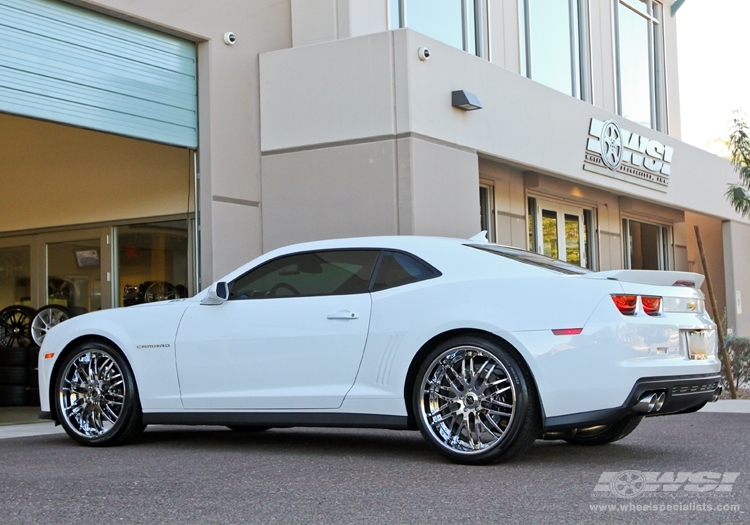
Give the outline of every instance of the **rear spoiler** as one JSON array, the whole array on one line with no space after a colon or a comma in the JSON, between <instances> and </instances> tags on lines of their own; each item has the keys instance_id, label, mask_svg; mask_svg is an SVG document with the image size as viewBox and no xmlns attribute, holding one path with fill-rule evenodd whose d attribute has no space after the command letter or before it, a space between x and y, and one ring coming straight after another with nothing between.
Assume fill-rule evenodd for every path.
<instances>
[{"instance_id":1,"label":"rear spoiler","mask_svg":"<svg viewBox=\"0 0 750 525\"><path fill-rule=\"evenodd\" d=\"M691 272L671 271L643 270L609 270L611 271L594 272L583 275L581 277L599 279L607 279L642 284L662 286L685 286L699 289L705 279L704 275Z\"/></svg>"}]
</instances>

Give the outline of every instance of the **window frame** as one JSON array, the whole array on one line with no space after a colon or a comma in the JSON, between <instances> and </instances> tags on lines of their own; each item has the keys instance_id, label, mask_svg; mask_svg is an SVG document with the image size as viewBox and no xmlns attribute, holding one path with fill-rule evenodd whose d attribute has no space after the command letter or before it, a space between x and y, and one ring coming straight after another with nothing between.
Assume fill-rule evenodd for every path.
<instances>
[{"instance_id":1,"label":"window frame","mask_svg":"<svg viewBox=\"0 0 750 525\"><path fill-rule=\"evenodd\" d=\"M540 228L538 213L545 204L562 208L575 208L580 214L583 230L580 240L582 258L585 258L585 266L580 266L591 271L598 271L599 263L598 220L597 207L572 201L555 199L541 194L528 193L526 201L526 227L527 251L543 255L538 249L540 244L537 233ZM555 213L561 213L560 208ZM562 209L563 217L566 213Z\"/></svg>"},{"instance_id":2,"label":"window frame","mask_svg":"<svg viewBox=\"0 0 750 525\"><path fill-rule=\"evenodd\" d=\"M493 183L485 182L480 180L479 188L480 206L480 230L486 230L489 242L496 242L495 207L495 189Z\"/></svg>"},{"instance_id":3,"label":"window frame","mask_svg":"<svg viewBox=\"0 0 750 525\"><path fill-rule=\"evenodd\" d=\"M360 295L364 293L375 293L422 282L442 276L442 273L429 263L412 253L404 250L378 247L347 247L345 248L329 248L314 250L308 250L284 254L260 263L227 283L230 291L230 301L237 301L267 299L283 299L317 297L328 297L352 295ZM296 296L262 297L231 298L231 291L233 284L249 274L262 267L284 258L302 255L332 252L346 252L349 251L359 251L378 252L365 291L361 292L342 294L319 294ZM425 279L378 290L374 290L375 283L382 260L387 253L401 253L416 260L427 268L433 274Z\"/></svg>"},{"instance_id":4,"label":"window frame","mask_svg":"<svg viewBox=\"0 0 750 525\"><path fill-rule=\"evenodd\" d=\"M668 224L644 220L638 217L622 216L622 231L623 269L632 269L631 254L632 256L632 248L630 244L630 221L657 227L658 231L657 247L658 251L657 255L659 263L658 271L669 271L674 270L674 239L673 224Z\"/></svg>"},{"instance_id":5,"label":"window frame","mask_svg":"<svg viewBox=\"0 0 750 525\"><path fill-rule=\"evenodd\" d=\"M616 109L618 115L623 116L621 52L620 39L620 23L619 10L621 5L648 22L649 78L650 128L668 134L667 123L666 92L665 72L666 68L665 62L664 25L664 3L654 0L612 0L613 18L613 41ZM633 7L630 3L643 1L647 8L646 14ZM658 6L658 14L654 9L654 5Z\"/></svg>"},{"instance_id":6,"label":"window frame","mask_svg":"<svg viewBox=\"0 0 750 525\"><path fill-rule=\"evenodd\" d=\"M486 55L485 36L485 0L461 0L462 21L462 35L463 51L473 54L484 59ZM408 27L408 9L406 4L410 0L388 0L388 22L389 29L402 29ZM473 24L473 42L472 41L471 28ZM470 49L473 43L474 50ZM439 38L431 37L439 40Z\"/></svg>"},{"instance_id":7,"label":"window frame","mask_svg":"<svg viewBox=\"0 0 750 525\"><path fill-rule=\"evenodd\" d=\"M569 28L569 36L571 53L570 57L571 81L571 92L566 94L589 103L593 103L591 83L590 58L590 47L589 0L568 0L568 8L570 17ZM532 64L531 37L531 25L529 4L530 0L519 0L520 63L522 75L534 81Z\"/></svg>"}]
</instances>

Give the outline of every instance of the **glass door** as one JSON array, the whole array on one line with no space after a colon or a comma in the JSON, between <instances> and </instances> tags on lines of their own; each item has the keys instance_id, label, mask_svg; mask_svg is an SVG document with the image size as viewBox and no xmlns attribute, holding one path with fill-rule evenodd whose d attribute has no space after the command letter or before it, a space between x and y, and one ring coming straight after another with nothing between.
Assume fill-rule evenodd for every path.
<instances>
[{"instance_id":1,"label":"glass door","mask_svg":"<svg viewBox=\"0 0 750 525\"><path fill-rule=\"evenodd\" d=\"M28 237L14 237L16 238L0 239L0 310L9 306L32 306L32 297L31 278L33 274L32 261L32 239Z\"/></svg>"},{"instance_id":2,"label":"glass door","mask_svg":"<svg viewBox=\"0 0 750 525\"><path fill-rule=\"evenodd\" d=\"M76 315L111 307L111 257L109 228L94 229L52 234L40 235L40 245L44 247L42 254L44 258L42 282L47 282L47 287L40 286L38 292L38 305L51 304L67 308L72 314Z\"/></svg>"},{"instance_id":3,"label":"glass door","mask_svg":"<svg viewBox=\"0 0 750 525\"><path fill-rule=\"evenodd\" d=\"M587 252L587 237L585 213L583 209L565 204L536 199L536 218L533 222L534 233L533 237L536 241L534 251L556 259L562 260L578 266L588 267Z\"/></svg>"},{"instance_id":4,"label":"glass door","mask_svg":"<svg viewBox=\"0 0 750 525\"><path fill-rule=\"evenodd\" d=\"M624 259L625 269L668 270L672 268L671 245L671 227L627 219L623 219L624 245Z\"/></svg>"}]
</instances>

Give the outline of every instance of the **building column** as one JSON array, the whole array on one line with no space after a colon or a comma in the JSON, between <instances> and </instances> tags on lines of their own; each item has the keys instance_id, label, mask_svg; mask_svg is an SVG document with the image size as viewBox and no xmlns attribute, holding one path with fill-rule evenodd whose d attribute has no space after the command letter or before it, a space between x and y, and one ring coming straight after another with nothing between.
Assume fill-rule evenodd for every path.
<instances>
[{"instance_id":1,"label":"building column","mask_svg":"<svg viewBox=\"0 0 750 525\"><path fill-rule=\"evenodd\" d=\"M724 221L722 225L727 305L727 325L737 336L750 337L750 225L745 224L734 221Z\"/></svg>"}]
</instances>

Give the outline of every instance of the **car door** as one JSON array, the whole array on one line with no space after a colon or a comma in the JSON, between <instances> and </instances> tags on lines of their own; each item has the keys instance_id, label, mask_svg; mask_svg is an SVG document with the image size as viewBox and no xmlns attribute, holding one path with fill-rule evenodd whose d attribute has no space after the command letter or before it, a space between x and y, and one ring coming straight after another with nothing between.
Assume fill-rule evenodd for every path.
<instances>
[{"instance_id":1,"label":"car door","mask_svg":"<svg viewBox=\"0 0 750 525\"><path fill-rule=\"evenodd\" d=\"M183 405L186 409L271 410L302 409L333 409L339 407L354 382L361 360L368 332L371 304L368 286L378 254L378 250L339 250L290 254L264 263L229 284L229 300L219 305L192 304L187 310L181 322L176 339L177 364Z\"/></svg>"}]
</instances>

